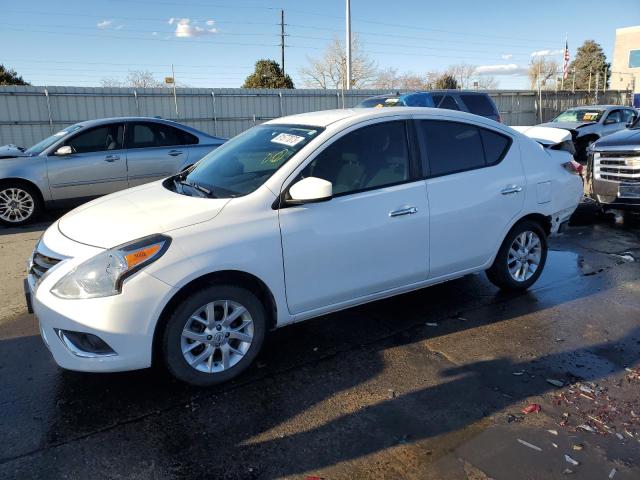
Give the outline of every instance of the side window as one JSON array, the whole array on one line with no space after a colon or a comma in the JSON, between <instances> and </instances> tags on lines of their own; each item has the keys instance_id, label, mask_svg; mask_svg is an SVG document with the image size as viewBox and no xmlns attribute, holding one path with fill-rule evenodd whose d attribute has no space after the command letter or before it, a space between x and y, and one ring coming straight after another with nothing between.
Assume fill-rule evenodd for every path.
<instances>
[{"instance_id":1,"label":"side window","mask_svg":"<svg viewBox=\"0 0 640 480\"><path fill-rule=\"evenodd\" d=\"M605 121L605 124L611 124L618 123L622 122L622 111L620 110L612 110L608 115Z\"/></svg>"},{"instance_id":2,"label":"side window","mask_svg":"<svg viewBox=\"0 0 640 480\"><path fill-rule=\"evenodd\" d=\"M198 144L198 138L191 134L182 130L167 125L152 123L134 123L131 129L131 139L129 142L129 148L139 148L162 147Z\"/></svg>"},{"instance_id":3,"label":"side window","mask_svg":"<svg viewBox=\"0 0 640 480\"><path fill-rule=\"evenodd\" d=\"M484 167L486 163L482 137L480 128L466 123L441 121L437 120L419 120L418 125L418 133L422 138L427 151L427 158L429 162L430 175L434 177ZM498 140L491 137L492 132L487 132L487 152L494 157L500 145Z\"/></svg>"},{"instance_id":4,"label":"side window","mask_svg":"<svg viewBox=\"0 0 640 480\"><path fill-rule=\"evenodd\" d=\"M635 111L627 109L628 110L623 110L623 119L624 123L633 123L637 117L637 115Z\"/></svg>"},{"instance_id":5,"label":"side window","mask_svg":"<svg viewBox=\"0 0 640 480\"><path fill-rule=\"evenodd\" d=\"M460 110L460 109L455 99L450 95L434 95L433 97L434 103L437 108L456 110Z\"/></svg>"},{"instance_id":6,"label":"side window","mask_svg":"<svg viewBox=\"0 0 640 480\"><path fill-rule=\"evenodd\" d=\"M81 132L68 140L64 144L72 147L76 153L87 153L123 149L123 124L113 124L94 128Z\"/></svg>"},{"instance_id":7,"label":"side window","mask_svg":"<svg viewBox=\"0 0 640 480\"><path fill-rule=\"evenodd\" d=\"M364 127L349 133L337 140L318 155L302 172L303 177L318 177L332 182L334 195L352 193L363 190L400 183L410 179L410 165L405 121L394 121Z\"/></svg>"}]
</instances>

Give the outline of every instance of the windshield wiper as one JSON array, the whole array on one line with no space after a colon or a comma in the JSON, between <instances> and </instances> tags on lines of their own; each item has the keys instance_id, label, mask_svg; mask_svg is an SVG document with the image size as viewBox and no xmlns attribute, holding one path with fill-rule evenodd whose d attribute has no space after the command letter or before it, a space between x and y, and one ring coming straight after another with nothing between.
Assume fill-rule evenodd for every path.
<instances>
[{"instance_id":1,"label":"windshield wiper","mask_svg":"<svg viewBox=\"0 0 640 480\"><path fill-rule=\"evenodd\" d=\"M198 184L190 182L183 178L180 174L177 178L174 178L174 182L176 185L180 185L182 193L184 190L183 186L187 186L197 191L202 194L208 198L216 198L214 194L208 189Z\"/></svg>"}]
</instances>

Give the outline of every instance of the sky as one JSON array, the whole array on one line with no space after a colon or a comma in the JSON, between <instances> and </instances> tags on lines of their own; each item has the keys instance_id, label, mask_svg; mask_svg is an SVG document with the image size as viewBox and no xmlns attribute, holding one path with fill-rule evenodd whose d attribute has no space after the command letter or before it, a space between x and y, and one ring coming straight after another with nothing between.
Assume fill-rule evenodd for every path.
<instances>
[{"instance_id":1,"label":"sky","mask_svg":"<svg viewBox=\"0 0 640 480\"><path fill-rule=\"evenodd\" d=\"M305 85L298 70L309 64L309 58L320 57L333 37L345 38L345 0L299 1L289 0L68 0L58 3L42 0L13 1L0 0L2 15L0 34L0 63L14 69L33 85L99 86L103 78L123 80L129 70L147 70L160 80L170 75L173 63L177 83L193 87L239 87L259 58L271 58L280 61L280 9L284 9L286 37L285 68L299 88ZM363 49L380 67L421 74L459 63L473 64L484 74L494 75L503 89L527 89L526 67L537 52L562 64L562 51L567 36L571 58L585 39L592 39L601 44L608 58L612 59L616 28L640 24L640 0L611 0L607 3L589 0L488 1L458 0L451 2L424 0L351 0L352 30L359 38Z\"/></svg>"}]
</instances>

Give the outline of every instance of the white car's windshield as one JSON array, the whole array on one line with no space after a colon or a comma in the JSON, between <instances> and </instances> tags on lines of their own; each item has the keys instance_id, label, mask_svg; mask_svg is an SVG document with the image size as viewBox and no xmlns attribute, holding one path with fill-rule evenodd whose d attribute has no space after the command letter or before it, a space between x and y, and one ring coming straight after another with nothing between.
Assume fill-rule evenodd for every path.
<instances>
[{"instance_id":1,"label":"white car's windshield","mask_svg":"<svg viewBox=\"0 0 640 480\"><path fill-rule=\"evenodd\" d=\"M271 125L267 124L255 127L239 135L204 157L186 177L186 183L206 188L216 197L238 197L252 192L265 182L275 171L283 165L296 153L321 132L323 128L294 125Z\"/></svg>"},{"instance_id":2,"label":"white car's windshield","mask_svg":"<svg viewBox=\"0 0 640 480\"><path fill-rule=\"evenodd\" d=\"M604 110L594 109L572 109L561 113L557 117L552 120L552 122L598 122L604 113Z\"/></svg>"},{"instance_id":3,"label":"white car's windshield","mask_svg":"<svg viewBox=\"0 0 640 480\"><path fill-rule=\"evenodd\" d=\"M72 125L48 137L29 148L23 153L34 156L38 155L55 143L61 139L78 130L83 127L80 125Z\"/></svg>"}]
</instances>

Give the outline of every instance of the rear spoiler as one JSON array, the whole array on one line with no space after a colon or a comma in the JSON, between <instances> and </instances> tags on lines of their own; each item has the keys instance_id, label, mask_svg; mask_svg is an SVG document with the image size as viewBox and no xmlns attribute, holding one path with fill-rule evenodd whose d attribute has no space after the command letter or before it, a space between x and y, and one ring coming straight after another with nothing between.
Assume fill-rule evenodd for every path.
<instances>
[{"instance_id":1,"label":"rear spoiler","mask_svg":"<svg viewBox=\"0 0 640 480\"><path fill-rule=\"evenodd\" d=\"M570 130L557 128L536 126L514 126L512 128L539 143L545 148L556 150L563 150L575 155L575 149L572 132Z\"/></svg>"}]
</instances>

